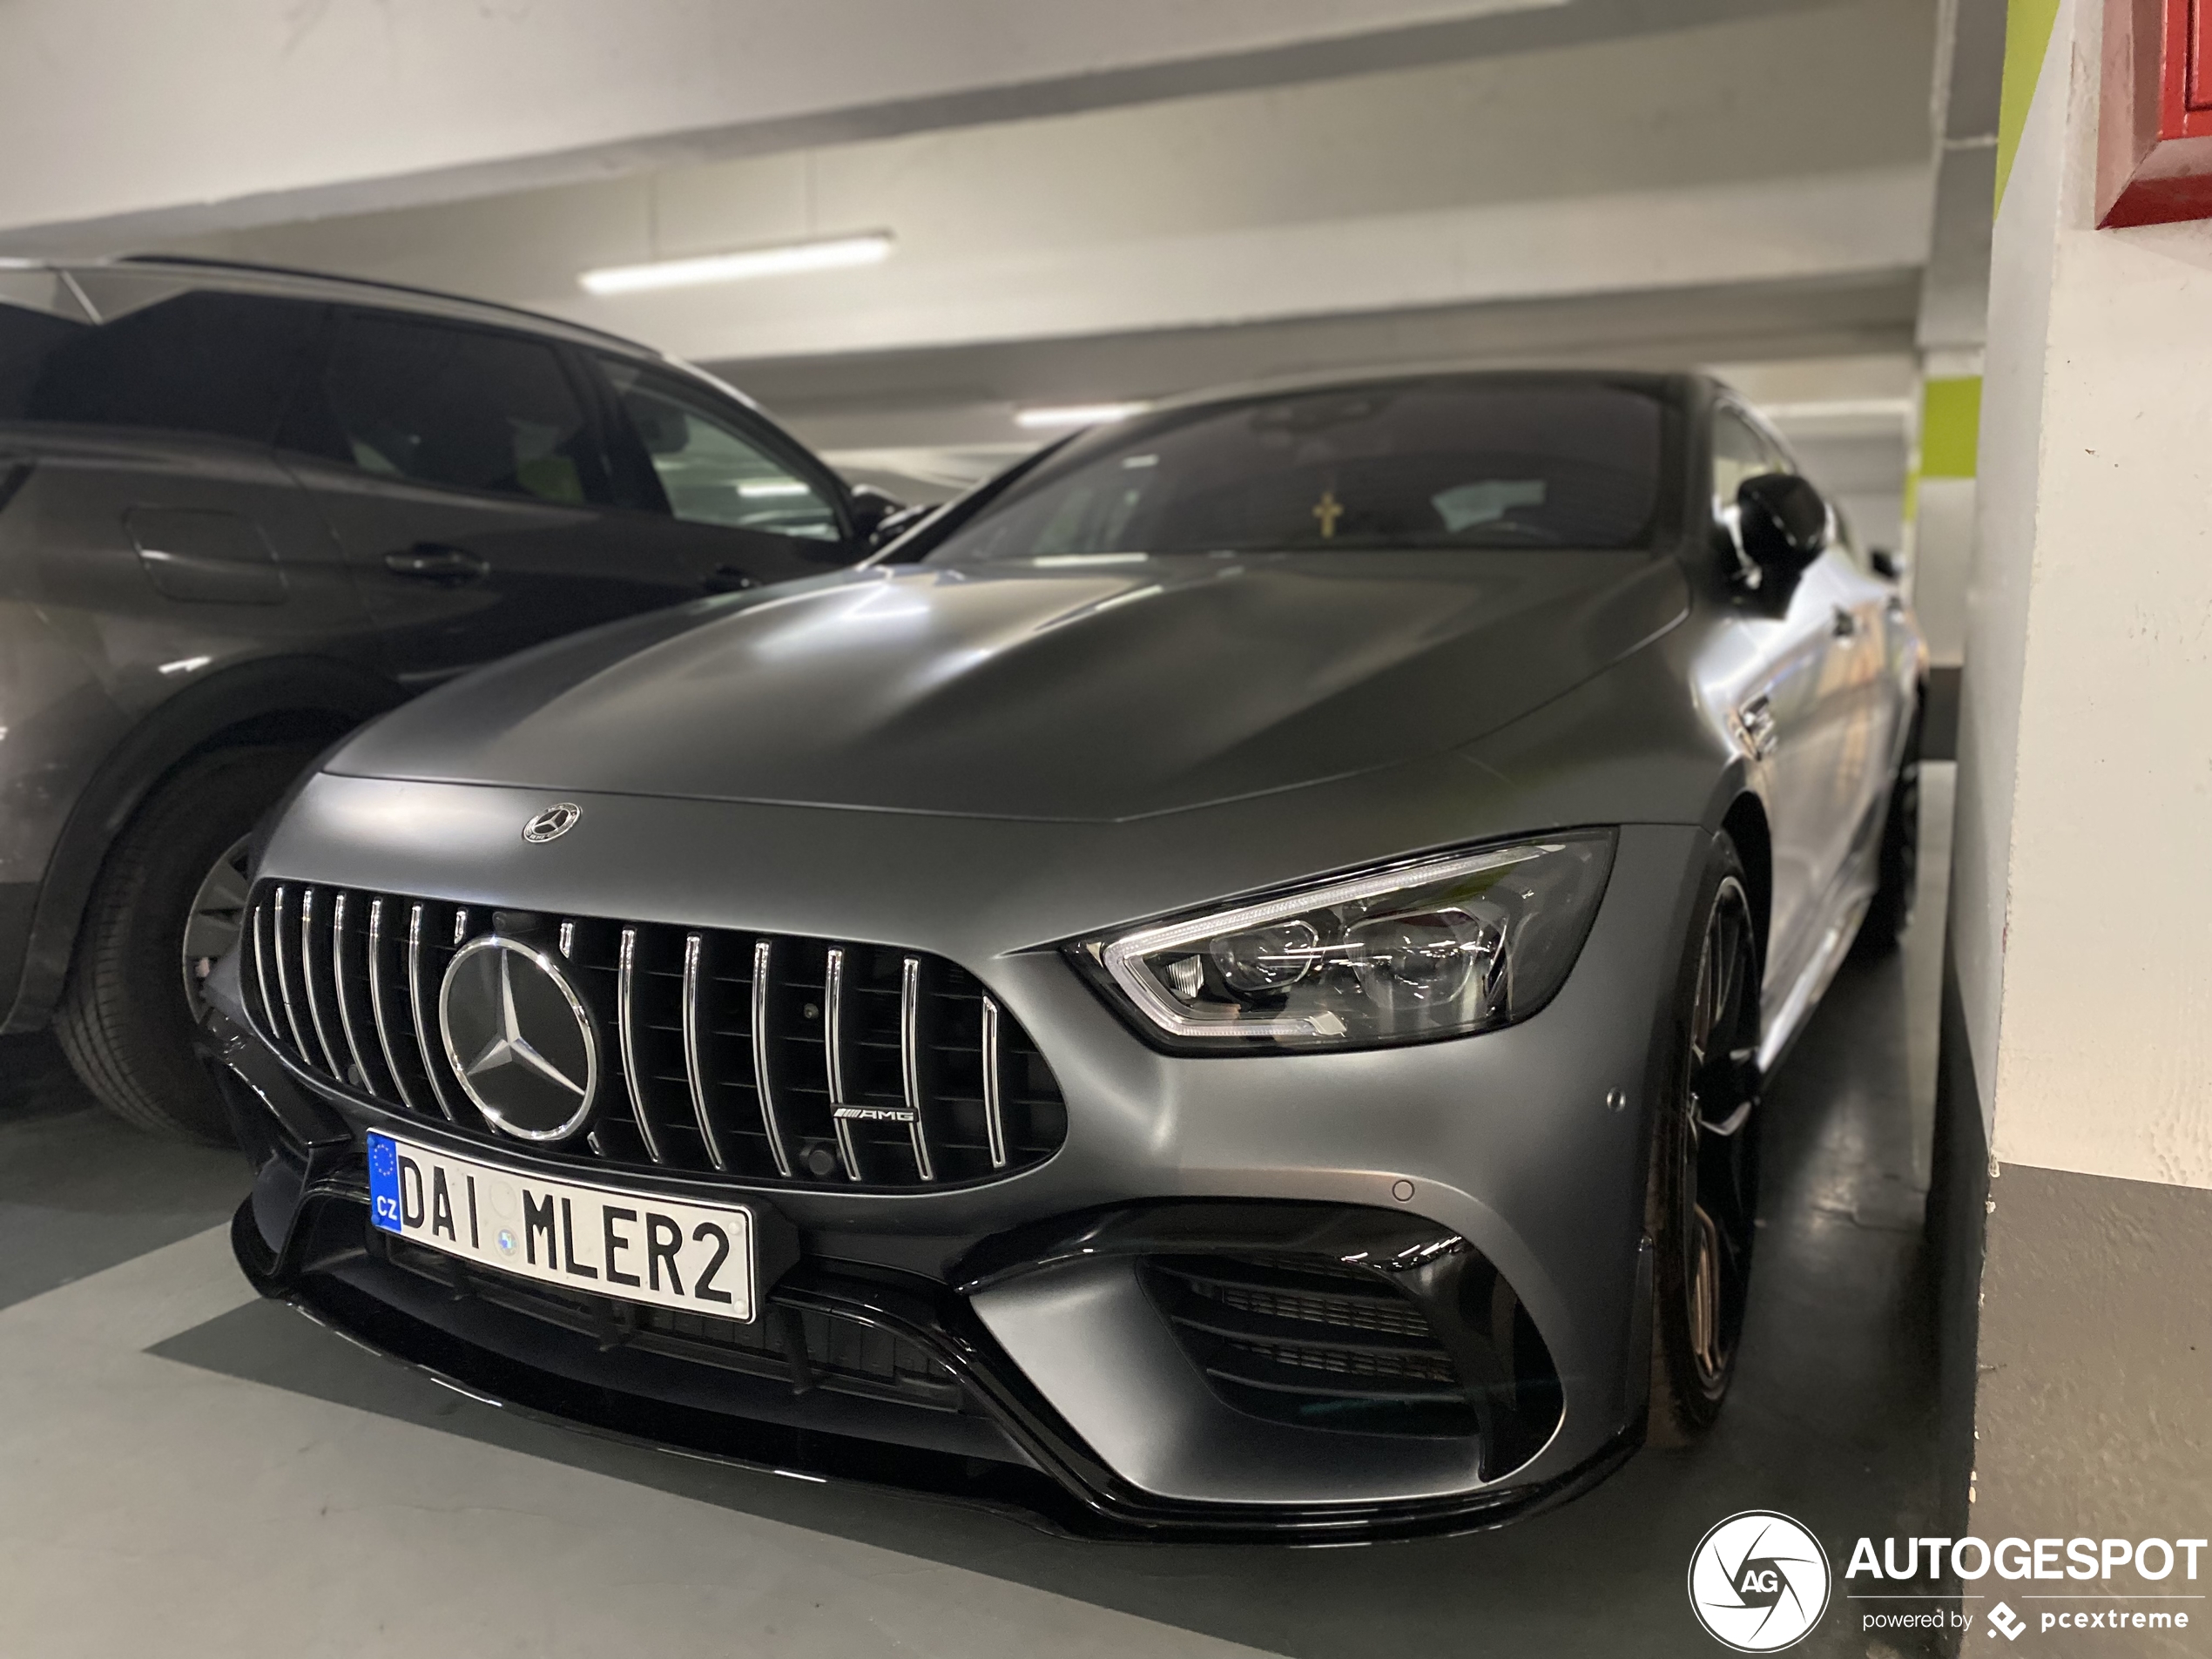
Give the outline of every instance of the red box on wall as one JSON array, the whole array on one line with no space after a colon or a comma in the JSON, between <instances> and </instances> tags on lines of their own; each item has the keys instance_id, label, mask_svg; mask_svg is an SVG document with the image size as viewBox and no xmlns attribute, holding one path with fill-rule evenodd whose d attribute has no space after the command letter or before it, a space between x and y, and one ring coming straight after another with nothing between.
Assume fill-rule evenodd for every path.
<instances>
[{"instance_id":1,"label":"red box on wall","mask_svg":"<svg viewBox=\"0 0 2212 1659\"><path fill-rule=\"evenodd\" d=\"M2135 226L2212 217L2212 0L2107 0L2101 68L2097 207L2100 227Z\"/></svg>"}]
</instances>

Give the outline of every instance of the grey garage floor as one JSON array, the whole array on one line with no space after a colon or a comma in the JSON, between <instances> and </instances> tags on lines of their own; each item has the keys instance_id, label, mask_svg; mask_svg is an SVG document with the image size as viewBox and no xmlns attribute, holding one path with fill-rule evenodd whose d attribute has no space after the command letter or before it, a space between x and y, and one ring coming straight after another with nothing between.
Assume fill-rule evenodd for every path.
<instances>
[{"instance_id":1,"label":"grey garage floor","mask_svg":"<svg viewBox=\"0 0 2212 1659\"><path fill-rule=\"evenodd\" d=\"M614 1654L822 1656L1221 1655L1252 1651L1325 1659L1390 1654L1704 1655L1720 1651L1692 1624L1683 1588L1690 1548L1712 1522L1742 1507L1777 1507L1808 1523L1842 1564L1852 1538L1933 1528L1933 1395L1923 1242L1951 767L1930 767L1923 919L1902 958L1848 965L1797 1051L1770 1086L1762 1253L1740 1383L1717 1431L1696 1449L1645 1452L1601 1488L1559 1512L1471 1538L1326 1551L1105 1546L1057 1539L1003 1517L910 1497L735 1471L527 1423L415 1378L245 1291L220 1229L246 1183L233 1157L160 1144L111 1124L86 1103L44 1041L0 1042L0 1655ZM1838 1602L1803 1652L1887 1657L1838 1586Z\"/></svg>"}]
</instances>

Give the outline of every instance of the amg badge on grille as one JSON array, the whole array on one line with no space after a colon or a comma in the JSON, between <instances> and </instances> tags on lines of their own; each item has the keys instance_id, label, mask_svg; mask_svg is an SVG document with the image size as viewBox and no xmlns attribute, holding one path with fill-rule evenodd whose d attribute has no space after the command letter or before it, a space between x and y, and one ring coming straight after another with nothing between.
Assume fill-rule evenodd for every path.
<instances>
[{"instance_id":1,"label":"amg badge on grille","mask_svg":"<svg viewBox=\"0 0 2212 1659\"><path fill-rule=\"evenodd\" d=\"M581 807L574 802L561 802L550 806L530 819L523 829L523 837L528 843L537 844L550 841L566 833L581 818Z\"/></svg>"},{"instance_id":2,"label":"amg badge on grille","mask_svg":"<svg viewBox=\"0 0 2212 1659\"><path fill-rule=\"evenodd\" d=\"M599 1074L597 1033L582 999L554 959L516 940L494 934L474 939L455 954L444 975L438 1006L445 1053L462 1088L496 1128L523 1140L554 1142L581 1130L592 1110Z\"/></svg>"}]
</instances>

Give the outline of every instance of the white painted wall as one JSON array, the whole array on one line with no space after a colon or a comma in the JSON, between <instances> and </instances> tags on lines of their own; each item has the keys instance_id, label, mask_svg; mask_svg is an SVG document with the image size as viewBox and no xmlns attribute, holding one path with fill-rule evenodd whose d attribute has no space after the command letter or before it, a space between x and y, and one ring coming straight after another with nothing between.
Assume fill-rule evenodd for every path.
<instances>
[{"instance_id":1,"label":"white painted wall","mask_svg":"<svg viewBox=\"0 0 2212 1659\"><path fill-rule=\"evenodd\" d=\"M2083 1172L2210 1187L2212 1184L2212 377L2206 374L2204 318L2212 313L2212 223L2096 232L2092 210L2101 7L2064 0L1997 224L1980 465L1981 516L1967 658L1953 925L1958 971L1999 1159Z\"/></svg>"}]
</instances>

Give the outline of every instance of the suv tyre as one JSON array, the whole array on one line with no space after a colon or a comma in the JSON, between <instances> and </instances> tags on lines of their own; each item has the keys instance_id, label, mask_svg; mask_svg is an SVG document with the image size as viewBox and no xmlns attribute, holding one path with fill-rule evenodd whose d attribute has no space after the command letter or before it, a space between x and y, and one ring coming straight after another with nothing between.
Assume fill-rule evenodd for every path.
<instances>
[{"instance_id":1,"label":"suv tyre","mask_svg":"<svg viewBox=\"0 0 2212 1659\"><path fill-rule=\"evenodd\" d=\"M226 924L222 907L196 918L194 913L230 884L219 872L233 863L245 838L316 752L291 745L219 749L192 758L158 786L113 845L88 904L55 1026L62 1046L78 1076L105 1107L137 1128L169 1136L221 1143L232 1138L219 1093L193 1053L193 1029L201 1010L188 985L194 971L185 954L188 932L199 961L208 960Z\"/></svg>"}]
</instances>

